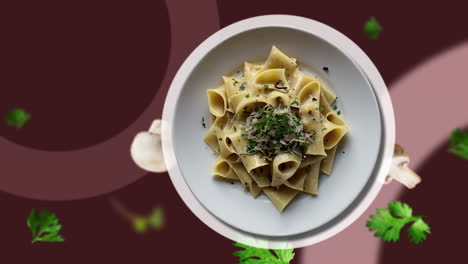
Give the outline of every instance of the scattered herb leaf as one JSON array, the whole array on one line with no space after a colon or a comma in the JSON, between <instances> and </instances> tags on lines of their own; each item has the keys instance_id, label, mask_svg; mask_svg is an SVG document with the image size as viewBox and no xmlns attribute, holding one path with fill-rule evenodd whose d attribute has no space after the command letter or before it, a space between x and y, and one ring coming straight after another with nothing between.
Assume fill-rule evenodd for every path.
<instances>
[{"instance_id":1,"label":"scattered herb leaf","mask_svg":"<svg viewBox=\"0 0 468 264\"><path fill-rule=\"evenodd\" d=\"M337 108L337 106L335 104L333 107L333 110L336 110Z\"/></svg>"},{"instance_id":2,"label":"scattered herb leaf","mask_svg":"<svg viewBox=\"0 0 468 264\"><path fill-rule=\"evenodd\" d=\"M245 82L243 82L239 89L242 91L244 91L246 87L247 83Z\"/></svg>"},{"instance_id":3,"label":"scattered herb leaf","mask_svg":"<svg viewBox=\"0 0 468 264\"><path fill-rule=\"evenodd\" d=\"M159 230L163 228L164 224L164 217L162 208L158 207L154 208L149 216L135 216L132 218L132 222L133 228L136 233L143 233L147 232L149 228L153 229L154 230Z\"/></svg>"},{"instance_id":4,"label":"scattered herb leaf","mask_svg":"<svg viewBox=\"0 0 468 264\"><path fill-rule=\"evenodd\" d=\"M234 243L233 245L243 248L244 250L237 251L233 253L233 255L239 257L239 264L289 264L292 259L293 259L295 254L293 249L286 249L282 250L276 249L272 251L268 249L252 247L239 243Z\"/></svg>"},{"instance_id":5,"label":"scattered herb leaf","mask_svg":"<svg viewBox=\"0 0 468 264\"><path fill-rule=\"evenodd\" d=\"M147 218L148 223L151 228L155 230L160 230L164 225L164 217L162 208L156 207L157 208L153 208L151 215Z\"/></svg>"},{"instance_id":6,"label":"scattered herb leaf","mask_svg":"<svg viewBox=\"0 0 468 264\"><path fill-rule=\"evenodd\" d=\"M204 118L205 117L202 117L201 122L201 123L204 128L206 128L206 124Z\"/></svg>"},{"instance_id":7,"label":"scattered herb leaf","mask_svg":"<svg viewBox=\"0 0 468 264\"><path fill-rule=\"evenodd\" d=\"M145 218L141 217L134 217L132 220L133 228L136 233L143 233L147 231L148 227L147 223Z\"/></svg>"},{"instance_id":8,"label":"scattered herb leaf","mask_svg":"<svg viewBox=\"0 0 468 264\"><path fill-rule=\"evenodd\" d=\"M465 159L468 159L468 132L463 132L458 128L454 130L453 130L450 137L449 147L449 151L454 154Z\"/></svg>"},{"instance_id":9,"label":"scattered herb leaf","mask_svg":"<svg viewBox=\"0 0 468 264\"><path fill-rule=\"evenodd\" d=\"M245 97L245 98L249 98L250 96L248 93Z\"/></svg>"},{"instance_id":10,"label":"scattered herb leaf","mask_svg":"<svg viewBox=\"0 0 468 264\"><path fill-rule=\"evenodd\" d=\"M29 119L30 119L31 115L24 110L19 108L14 108L9 112L5 118L6 123L11 126L17 128L22 128Z\"/></svg>"},{"instance_id":11,"label":"scattered herb leaf","mask_svg":"<svg viewBox=\"0 0 468 264\"><path fill-rule=\"evenodd\" d=\"M33 240L32 238L32 243L37 242L62 242L65 240L58 234L62 226L59 223L59 221L54 213L52 213L46 210L42 210L39 214L33 208L29 215L27 220L27 224L32 234Z\"/></svg>"},{"instance_id":12,"label":"scattered herb leaf","mask_svg":"<svg viewBox=\"0 0 468 264\"><path fill-rule=\"evenodd\" d=\"M373 39L373 40L377 39L382 30L382 27L375 17L372 17L365 23L364 28L364 32L369 39Z\"/></svg>"},{"instance_id":13,"label":"scattered herb leaf","mask_svg":"<svg viewBox=\"0 0 468 264\"><path fill-rule=\"evenodd\" d=\"M338 110L337 115L340 115L341 113L341 111L339 111Z\"/></svg>"},{"instance_id":14,"label":"scattered herb leaf","mask_svg":"<svg viewBox=\"0 0 468 264\"><path fill-rule=\"evenodd\" d=\"M295 98L291 104L293 104L299 106L299 101L296 99Z\"/></svg>"},{"instance_id":15,"label":"scattered herb leaf","mask_svg":"<svg viewBox=\"0 0 468 264\"><path fill-rule=\"evenodd\" d=\"M234 86L238 83L239 83L236 79L232 78L233 82L233 86Z\"/></svg>"},{"instance_id":16,"label":"scattered herb leaf","mask_svg":"<svg viewBox=\"0 0 468 264\"><path fill-rule=\"evenodd\" d=\"M388 209L377 209L377 215L372 215L369 217L373 220L367 222L367 226L370 231L377 230L374 235L376 237L380 237L385 242L394 242L399 240L401 231L404 226L412 222L413 223L406 232L411 242L418 244L425 240L430 232L430 226L423 220L423 216L413 216L412 208L408 204L397 201L388 204Z\"/></svg>"}]
</instances>

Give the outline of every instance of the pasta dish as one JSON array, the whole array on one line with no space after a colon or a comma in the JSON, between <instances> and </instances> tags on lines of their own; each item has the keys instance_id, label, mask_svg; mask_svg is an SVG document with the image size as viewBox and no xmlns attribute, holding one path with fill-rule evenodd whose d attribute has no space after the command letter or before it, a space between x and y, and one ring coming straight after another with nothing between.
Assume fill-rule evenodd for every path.
<instances>
[{"instance_id":1,"label":"pasta dish","mask_svg":"<svg viewBox=\"0 0 468 264\"><path fill-rule=\"evenodd\" d=\"M223 77L223 83L220 87L207 90L209 110L212 116L210 127L203 139L218 155L212 172L216 178L233 182L238 180L255 198L263 192L273 203L280 212L301 192L317 196L320 173L330 175L337 146L349 128L339 116L334 105L337 96L323 86L319 78L310 76L302 72L298 67L296 59L289 57L273 46L264 64L244 63L243 72L231 77Z\"/></svg>"}]
</instances>

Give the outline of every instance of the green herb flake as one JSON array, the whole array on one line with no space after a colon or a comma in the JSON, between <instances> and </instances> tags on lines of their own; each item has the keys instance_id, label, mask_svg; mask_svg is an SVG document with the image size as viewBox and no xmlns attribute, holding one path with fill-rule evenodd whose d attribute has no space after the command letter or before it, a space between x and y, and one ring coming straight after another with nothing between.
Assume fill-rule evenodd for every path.
<instances>
[{"instance_id":1,"label":"green herb flake","mask_svg":"<svg viewBox=\"0 0 468 264\"><path fill-rule=\"evenodd\" d=\"M52 213L46 210L42 210L39 214L33 209L32 209L29 215L27 220L27 224L32 234L33 240L32 238L32 243L39 242L63 242L64 240L60 234L59 236L59 232L62 226L59 223L59 221L54 213Z\"/></svg>"},{"instance_id":2,"label":"green herb flake","mask_svg":"<svg viewBox=\"0 0 468 264\"><path fill-rule=\"evenodd\" d=\"M145 218L143 217L135 217L132 219L132 223L133 229L136 233L144 233L148 230L148 226Z\"/></svg>"},{"instance_id":3,"label":"green herb flake","mask_svg":"<svg viewBox=\"0 0 468 264\"><path fill-rule=\"evenodd\" d=\"M323 111L324 109L323 105L322 107L321 105L319 108L319 111Z\"/></svg>"},{"instance_id":4,"label":"green herb flake","mask_svg":"<svg viewBox=\"0 0 468 264\"><path fill-rule=\"evenodd\" d=\"M449 152L450 152L460 157L468 160L468 132L463 132L458 128L454 130L453 130L450 137L449 148Z\"/></svg>"},{"instance_id":5,"label":"green herb flake","mask_svg":"<svg viewBox=\"0 0 468 264\"><path fill-rule=\"evenodd\" d=\"M17 129L22 128L31 117L31 115L24 110L19 108L14 108L9 112L5 118L6 123L10 126L17 128Z\"/></svg>"},{"instance_id":6,"label":"green herb flake","mask_svg":"<svg viewBox=\"0 0 468 264\"><path fill-rule=\"evenodd\" d=\"M248 93L245 97L245 98L249 98L250 96Z\"/></svg>"},{"instance_id":7,"label":"green herb flake","mask_svg":"<svg viewBox=\"0 0 468 264\"><path fill-rule=\"evenodd\" d=\"M235 86L239 83L236 79L232 78L233 82L233 86Z\"/></svg>"},{"instance_id":8,"label":"green herb flake","mask_svg":"<svg viewBox=\"0 0 468 264\"><path fill-rule=\"evenodd\" d=\"M205 117L202 117L201 122L201 123L204 128L206 128L206 124L204 118Z\"/></svg>"},{"instance_id":9,"label":"green herb flake","mask_svg":"<svg viewBox=\"0 0 468 264\"><path fill-rule=\"evenodd\" d=\"M412 223L412 224L407 231L407 235L412 243L418 244L422 243L430 232L430 226L423 220L423 216L413 216L413 210L408 204L397 201L388 204L388 209L377 209L377 215L372 215L369 217L373 220L367 222L367 226L370 231L378 230L374 234L375 237L380 237L385 242L397 242L400 238L400 232L405 225Z\"/></svg>"},{"instance_id":10,"label":"green herb flake","mask_svg":"<svg viewBox=\"0 0 468 264\"><path fill-rule=\"evenodd\" d=\"M163 209L159 207L156 207L155 209L154 207L150 215L147 219L147 221L150 227L155 230L159 230L163 228L164 226L164 218Z\"/></svg>"},{"instance_id":11,"label":"green herb flake","mask_svg":"<svg viewBox=\"0 0 468 264\"><path fill-rule=\"evenodd\" d=\"M268 91L269 87L268 85L264 85L264 92L266 93Z\"/></svg>"},{"instance_id":12,"label":"green herb flake","mask_svg":"<svg viewBox=\"0 0 468 264\"><path fill-rule=\"evenodd\" d=\"M239 243L234 243L233 245L244 249L233 253L234 256L239 257L239 264L289 264L294 257L295 256L294 249L284 249L280 250L280 249L271 250L263 248L259 248L253 247Z\"/></svg>"},{"instance_id":13,"label":"green herb flake","mask_svg":"<svg viewBox=\"0 0 468 264\"><path fill-rule=\"evenodd\" d=\"M377 39L382 30L382 27L375 17L372 17L365 23L364 28L364 32L366 36L370 39L374 40Z\"/></svg>"},{"instance_id":14,"label":"green herb flake","mask_svg":"<svg viewBox=\"0 0 468 264\"><path fill-rule=\"evenodd\" d=\"M239 90L244 91L246 87L247 83L245 82L243 82L240 87Z\"/></svg>"},{"instance_id":15,"label":"green herb flake","mask_svg":"<svg viewBox=\"0 0 468 264\"><path fill-rule=\"evenodd\" d=\"M333 107L333 110L336 110L337 108L337 106L335 104Z\"/></svg>"},{"instance_id":16,"label":"green herb flake","mask_svg":"<svg viewBox=\"0 0 468 264\"><path fill-rule=\"evenodd\" d=\"M341 111L339 111L338 110L337 115L340 115L341 113Z\"/></svg>"},{"instance_id":17,"label":"green herb flake","mask_svg":"<svg viewBox=\"0 0 468 264\"><path fill-rule=\"evenodd\" d=\"M293 104L299 106L299 101L296 99L295 98L291 104Z\"/></svg>"},{"instance_id":18,"label":"green herb flake","mask_svg":"<svg viewBox=\"0 0 468 264\"><path fill-rule=\"evenodd\" d=\"M132 221L133 230L137 233L146 233L150 228L157 231L161 230L164 226L165 221L164 220L164 216L162 208L157 207L152 209L152 211L150 215L146 216L136 216L131 219Z\"/></svg>"}]
</instances>

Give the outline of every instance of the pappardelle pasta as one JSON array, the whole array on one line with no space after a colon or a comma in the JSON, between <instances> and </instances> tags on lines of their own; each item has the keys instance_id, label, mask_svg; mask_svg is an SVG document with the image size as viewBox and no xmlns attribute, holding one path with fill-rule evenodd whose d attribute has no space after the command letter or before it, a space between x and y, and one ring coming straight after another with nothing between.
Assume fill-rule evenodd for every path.
<instances>
[{"instance_id":1,"label":"pappardelle pasta","mask_svg":"<svg viewBox=\"0 0 468 264\"><path fill-rule=\"evenodd\" d=\"M337 146L349 129L346 124L331 107L337 97L323 86L318 78L309 76L299 70L296 59L289 57L274 46L264 64L256 64L245 62L242 76L223 77L224 83L219 88L207 90L209 110L212 116L210 128L203 139L218 155L213 171L215 178L230 181L239 181L255 198L263 192L273 203L281 213L300 191L314 196L318 195L318 185L321 172L330 175Z\"/></svg>"}]
</instances>

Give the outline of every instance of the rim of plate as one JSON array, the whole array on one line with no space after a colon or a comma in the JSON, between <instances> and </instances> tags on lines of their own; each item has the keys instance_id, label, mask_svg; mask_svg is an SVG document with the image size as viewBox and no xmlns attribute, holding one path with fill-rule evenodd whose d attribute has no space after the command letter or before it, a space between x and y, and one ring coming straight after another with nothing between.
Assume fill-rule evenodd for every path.
<instances>
[{"instance_id":1,"label":"rim of plate","mask_svg":"<svg viewBox=\"0 0 468 264\"><path fill-rule=\"evenodd\" d=\"M386 175L390 168L395 140L395 122L393 108L388 90L383 79L375 66L366 54L351 40L342 33L320 22L307 18L290 15L263 15L239 21L221 29L202 42L187 58L181 66L175 76L168 91L163 110L161 134L164 159L172 182L176 190L188 208L204 223L213 230L227 238L251 246L275 249L297 248L311 245L332 237L353 223L367 209L377 196L385 180ZM193 70L207 53L226 40L242 32L265 27L283 27L302 31L319 37L333 45L341 51L353 61L365 75L373 88L380 110L382 126L382 132L381 151L373 172L375 175L365 188L363 194L358 197L355 205L352 205L319 231L313 230L295 235L283 237L273 237L257 235L240 230L220 220L207 210L199 201L192 192L180 170L174 151L172 130L176 104L184 83Z\"/></svg>"}]
</instances>

